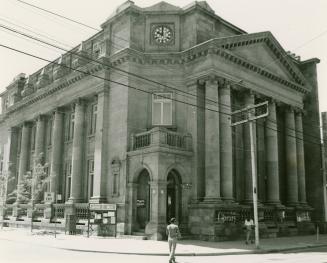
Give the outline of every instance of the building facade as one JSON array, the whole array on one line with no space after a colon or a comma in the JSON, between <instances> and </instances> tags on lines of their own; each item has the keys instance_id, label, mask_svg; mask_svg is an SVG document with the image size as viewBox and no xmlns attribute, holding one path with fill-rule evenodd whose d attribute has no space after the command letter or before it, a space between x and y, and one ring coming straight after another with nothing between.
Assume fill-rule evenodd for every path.
<instances>
[{"instance_id":1,"label":"building facade","mask_svg":"<svg viewBox=\"0 0 327 263\"><path fill-rule=\"evenodd\" d=\"M40 163L51 180L44 186L44 192L62 195L56 204L38 200L33 218L39 218L45 227L53 224L54 217L63 224L70 215L75 216L78 225L86 224L88 204L107 204L115 206L115 222L117 234L142 233L153 239L164 239L167 218L176 217L184 233L204 240L219 240L236 238L242 234L242 224L245 217L252 214L252 191L249 124L231 126L231 112L268 100L269 116L255 122L255 145L260 228L262 236L288 235L313 231L313 221L323 222L324 208L321 163L321 153L316 65L320 61L316 58L304 61L285 51L270 32L248 33L217 16L206 2L197 2L181 8L162 2L148 8L141 8L128 1L101 25L101 31L29 77L22 74L15 78L2 94L2 113L0 122L1 144L1 172L13 180L7 180L2 216L3 220L12 223L28 224L32 216L27 205L7 198L17 187L26 173L35 171L36 160L41 155Z\"/></svg>"}]
</instances>

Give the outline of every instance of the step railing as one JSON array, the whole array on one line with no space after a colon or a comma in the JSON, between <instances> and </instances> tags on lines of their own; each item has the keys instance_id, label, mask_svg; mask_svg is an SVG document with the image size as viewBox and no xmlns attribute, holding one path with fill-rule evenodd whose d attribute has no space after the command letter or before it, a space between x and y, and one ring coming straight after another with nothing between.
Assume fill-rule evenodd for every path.
<instances>
[{"instance_id":1,"label":"step railing","mask_svg":"<svg viewBox=\"0 0 327 263\"><path fill-rule=\"evenodd\" d=\"M79 220L83 220L88 219L88 204L86 203L77 203L75 204L75 208L76 218Z\"/></svg>"}]
</instances>

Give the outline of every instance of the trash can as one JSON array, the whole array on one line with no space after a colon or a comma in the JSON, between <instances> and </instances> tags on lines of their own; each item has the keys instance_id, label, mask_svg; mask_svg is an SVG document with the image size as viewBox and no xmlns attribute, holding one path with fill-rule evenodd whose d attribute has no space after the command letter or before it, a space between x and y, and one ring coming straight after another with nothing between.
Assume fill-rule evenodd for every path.
<instances>
[{"instance_id":1,"label":"trash can","mask_svg":"<svg viewBox=\"0 0 327 263\"><path fill-rule=\"evenodd\" d=\"M76 216L74 215L66 215L65 226L65 233L68 232L70 236L71 235L75 235L76 233Z\"/></svg>"}]
</instances>

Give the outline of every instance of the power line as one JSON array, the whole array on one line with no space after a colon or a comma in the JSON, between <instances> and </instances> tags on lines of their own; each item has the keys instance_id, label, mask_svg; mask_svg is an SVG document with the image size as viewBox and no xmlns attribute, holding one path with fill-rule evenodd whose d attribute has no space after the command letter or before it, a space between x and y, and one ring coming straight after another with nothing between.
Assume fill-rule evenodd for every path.
<instances>
[{"instance_id":1,"label":"power line","mask_svg":"<svg viewBox=\"0 0 327 263\"><path fill-rule=\"evenodd\" d=\"M50 10L31 4L21 0L15 0L21 3L42 11L60 18L74 23L94 30L98 32L99 32L103 31L93 27L88 25L84 23L68 17L54 12ZM298 46L295 50L302 47L316 39L327 33L327 30L320 34L316 37L311 39L302 45ZM319 122L309 122L303 121L303 125L312 127L312 123L313 124L317 127L322 128ZM278 60L280 59L278 58L275 59L269 63L263 66L264 70L269 65ZM130 41L123 38L119 36L115 35L115 37L129 43ZM219 104L219 101L216 101L206 98L206 100ZM282 57L286 57L287 55L286 53L281 56ZM109 40L109 41L114 45L116 44ZM168 70L170 70L166 68L162 67L161 68ZM163 84L158 84L161 85Z\"/></svg>"},{"instance_id":2,"label":"power line","mask_svg":"<svg viewBox=\"0 0 327 263\"><path fill-rule=\"evenodd\" d=\"M55 64L83 74L91 76L102 80L120 85L129 88L145 93L153 95L154 93L129 85L116 81L92 74L92 73L84 71L79 69L73 68L64 64L60 64L54 61L49 60L30 53L23 51L17 49L6 45L0 44L1 47L20 53L41 60L45 61L51 64ZM172 100L186 105L191 106L205 110L206 110L223 114L230 116L231 116L231 114L204 107L187 102L172 98ZM305 141L309 143L314 144L321 146L320 142L321 138L319 138L319 143L313 142L307 141L309 140L304 140L304 138L300 138L296 136L291 135L286 132L285 133L286 136L300 140L304 142ZM266 127L274 131L281 132L280 130L271 128L272 127Z\"/></svg>"},{"instance_id":3,"label":"power line","mask_svg":"<svg viewBox=\"0 0 327 263\"><path fill-rule=\"evenodd\" d=\"M50 46L67 52L68 53L78 56L84 59L90 60L91 62L99 64L108 68L112 68L119 71L132 76L143 79L143 77L133 73L127 72L129 71L122 70L118 68L110 66L107 64L79 54L72 51L70 51L58 46L51 43L49 43L43 40L19 31L0 24L0 27L2 27L10 31L18 34L28 38L32 39ZM218 107L221 106L230 107L232 106L224 104L205 98L205 100L207 100L211 101L215 103L214 106ZM188 93L176 88L170 88L184 93L188 94L186 95L191 95L197 98L197 96L193 94ZM307 134L302 131L300 133L308 135L310 137L317 138L311 134ZM155 81L151 81L161 85L165 85ZM287 127L286 126L287 129L292 130L294 129ZM217 110L221 113L224 114L224 112ZM294 130L298 133L299 131ZM277 125L277 122L273 122L276 123ZM122 75L125 76L127 75Z\"/></svg>"},{"instance_id":4,"label":"power line","mask_svg":"<svg viewBox=\"0 0 327 263\"><path fill-rule=\"evenodd\" d=\"M84 23L68 17L57 13L52 11L26 2L21 0L15 0L21 3L50 14L51 14L60 18L74 23L94 30L98 32L102 31L94 27L88 25ZM327 29L317 36L313 38L301 45L295 48L294 50L301 48L316 39L327 33ZM303 121L303 125L310 126L311 128L312 124L313 124L320 128L322 128L319 122L307 122ZM279 60L279 58L277 58L262 67L265 69L271 64ZM116 35L115 37L129 43L130 41L120 37ZM281 57L285 57L289 55L286 53L281 55ZM218 104L219 104L219 102L213 101L214 102Z\"/></svg>"},{"instance_id":5,"label":"power line","mask_svg":"<svg viewBox=\"0 0 327 263\"><path fill-rule=\"evenodd\" d=\"M26 2L19 0L15 0L21 3L32 7L43 11L47 13L49 13L53 15L61 18L72 22L83 26L96 31L99 32L100 30L96 28L83 23L78 21L64 16L51 11L40 7Z\"/></svg>"}]
</instances>

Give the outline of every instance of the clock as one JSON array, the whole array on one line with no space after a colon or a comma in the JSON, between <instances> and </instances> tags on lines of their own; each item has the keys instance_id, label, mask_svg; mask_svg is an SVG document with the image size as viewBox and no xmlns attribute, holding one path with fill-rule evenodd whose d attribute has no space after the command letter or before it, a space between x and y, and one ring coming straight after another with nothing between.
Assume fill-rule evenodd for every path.
<instances>
[{"instance_id":1,"label":"clock","mask_svg":"<svg viewBox=\"0 0 327 263\"><path fill-rule=\"evenodd\" d=\"M157 44L168 44L172 43L174 38L174 34L173 30L170 26L166 25L157 25L152 29L153 41Z\"/></svg>"}]
</instances>

